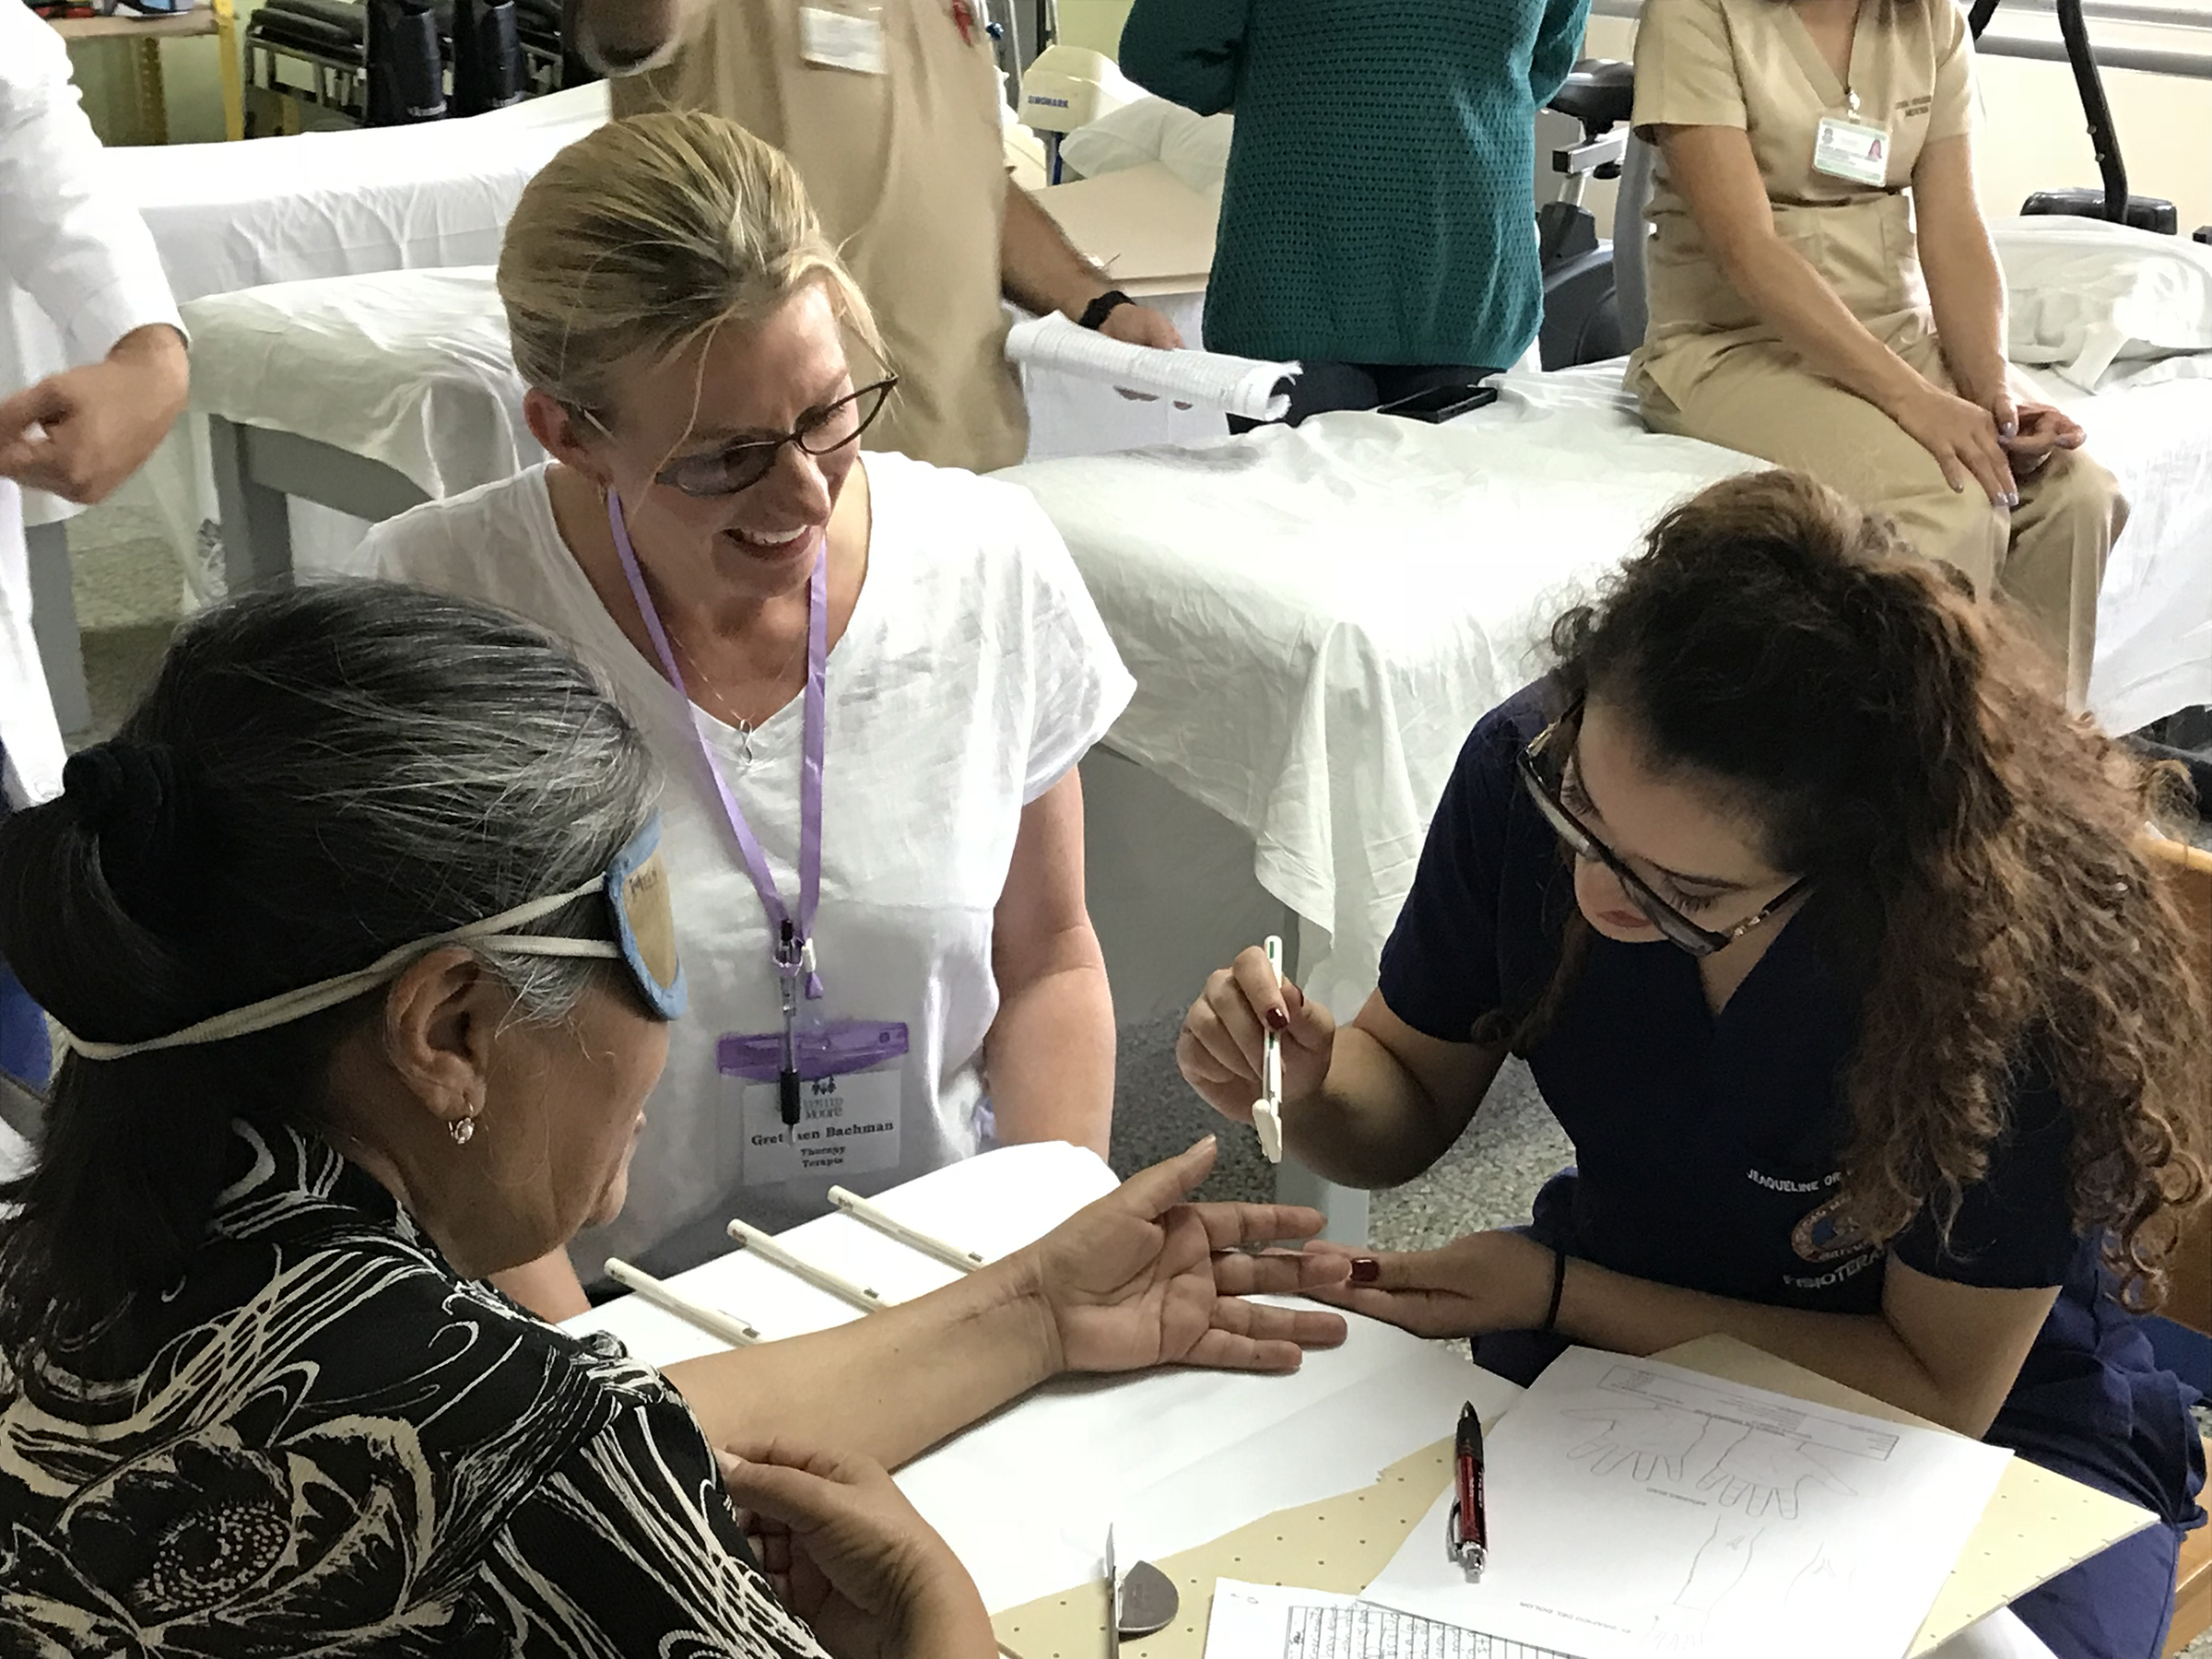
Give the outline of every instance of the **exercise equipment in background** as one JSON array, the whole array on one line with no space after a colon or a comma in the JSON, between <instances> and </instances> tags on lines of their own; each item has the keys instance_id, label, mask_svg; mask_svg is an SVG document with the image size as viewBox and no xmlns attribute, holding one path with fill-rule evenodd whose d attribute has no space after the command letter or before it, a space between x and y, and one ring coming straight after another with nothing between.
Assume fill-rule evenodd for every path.
<instances>
[{"instance_id":1,"label":"exercise equipment in background","mask_svg":"<svg viewBox=\"0 0 2212 1659\"><path fill-rule=\"evenodd\" d=\"M1630 200L1635 231L1641 231L1641 203L1648 194L1648 158L1637 157L1641 189L1623 178L1633 150L1645 149L1626 129L1633 108L1634 65L1618 60L1586 59L1577 64L1547 108L1576 120L1583 128L1582 141L1552 153L1552 171L1561 177L1559 196L1537 208L1536 222L1545 302L1538 346L1543 369L1553 371L1621 356L1641 339L1641 303L1635 306L1633 335L1623 324L1613 252L1615 241L1599 239L1594 215L1582 202L1589 180L1623 181L1619 197ZM1616 214L1616 241L1621 233L1621 217Z\"/></svg>"},{"instance_id":2,"label":"exercise equipment in background","mask_svg":"<svg viewBox=\"0 0 2212 1659\"><path fill-rule=\"evenodd\" d=\"M565 39L560 0L265 0L247 24L245 45L249 133L297 131L303 125L386 125L478 113L599 78Z\"/></svg>"}]
</instances>

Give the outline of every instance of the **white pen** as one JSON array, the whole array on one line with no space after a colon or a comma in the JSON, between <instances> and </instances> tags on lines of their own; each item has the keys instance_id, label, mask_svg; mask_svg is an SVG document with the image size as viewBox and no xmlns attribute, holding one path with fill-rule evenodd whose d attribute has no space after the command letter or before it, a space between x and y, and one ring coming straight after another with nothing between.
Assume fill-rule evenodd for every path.
<instances>
[{"instance_id":1,"label":"white pen","mask_svg":"<svg viewBox=\"0 0 2212 1659\"><path fill-rule=\"evenodd\" d=\"M1265 1155L1270 1163L1280 1163L1284 1147L1281 1116L1282 1088L1282 1065L1280 1038L1273 1026L1264 1024L1262 1097L1253 1107L1253 1123ZM1282 976L1283 941L1279 935L1268 935L1264 944L1265 956L1279 992Z\"/></svg>"},{"instance_id":2,"label":"white pen","mask_svg":"<svg viewBox=\"0 0 2212 1659\"><path fill-rule=\"evenodd\" d=\"M987 1265L982 1255L959 1248L900 1222L863 1197L839 1185L829 1189L829 1198L841 1212L906 1246L962 1272L972 1272Z\"/></svg>"},{"instance_id":3,"label":"white pen","mask_svg":"<svg viewBox=\"0 0 2212 1659\"><path fill-rule=\"evenodd\" d=\"M618 1258L609 1257L605 1264L605 1271L610 1278L652 1303L735 1347L752 1346L761 1341L760 1332L744 1322L717 1310L690 1300L659 1279Z\"/></svg>"},{"instance_id":4,"label":"white pen","mask_svg":"<svg viewBox=\"0 0 2212 1659\"><path fill-rule=\"evenodd\" d=\"M888 1305L875 1289L852 1283L835 1274L806 1262L782 1246L773 1237L735 1218L727 1223L727 1233L734 1241L781 1269L864 1312L873 1312Z\"/></svg>"}]
</instances>

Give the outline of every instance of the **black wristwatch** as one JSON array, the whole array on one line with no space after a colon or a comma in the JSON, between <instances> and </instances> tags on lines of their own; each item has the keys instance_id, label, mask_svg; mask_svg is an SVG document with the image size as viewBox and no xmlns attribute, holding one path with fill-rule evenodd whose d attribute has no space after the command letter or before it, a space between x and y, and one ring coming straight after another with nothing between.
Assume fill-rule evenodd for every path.
<instances>
[{"instance_id":1,"label":"black wristwatch","mask_svg":"<svg viewBox=\"0 0 2212 1659\"><path fill-rule=\"evenodd\" d=\"M1077 322L1081 327L1094 331L1100 329L1112 312L1121 306L1136 303L1129 295L1117 289L1110 289L1098 296L1087 306Z\"/></svg>"}]
</instances>

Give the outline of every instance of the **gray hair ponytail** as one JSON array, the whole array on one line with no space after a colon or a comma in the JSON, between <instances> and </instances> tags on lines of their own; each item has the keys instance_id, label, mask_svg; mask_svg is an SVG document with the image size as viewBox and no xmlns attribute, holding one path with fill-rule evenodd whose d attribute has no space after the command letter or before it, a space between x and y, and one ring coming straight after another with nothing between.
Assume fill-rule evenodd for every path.
<instances>
[{"instance_id":1,"label":"gray hair ponytail","mask_svg":"<svg viewBox=\"0 0 2212 1659\"><path fill-rule=\"evenodd\" d=\"M649 811L654 779L643 738L582 665L541 630L490 608L390 584L334 583L239 599L206 614L180 632L151 690L112 742L71 761L64 795L0 822L0 950L33 997L80 1037L127 1043L179 1029L212 1014L363 966L392 948L590 880L636 830ZM335 1043L382 1002L373 993L286 1028L97 1065L66 1057L55 1081L37 1167L0 1194L21 1207L0 1226L0 1351L80 1336L133 1293L173 1282L200 1240L229 1155L232 1117L302 1122L315 1112ZM518 1018L559 1020L606 965L486 948L483 953L516 993ZM553 934L592 925L585 899L526 928Z\"/></svg>"}]
</instances>

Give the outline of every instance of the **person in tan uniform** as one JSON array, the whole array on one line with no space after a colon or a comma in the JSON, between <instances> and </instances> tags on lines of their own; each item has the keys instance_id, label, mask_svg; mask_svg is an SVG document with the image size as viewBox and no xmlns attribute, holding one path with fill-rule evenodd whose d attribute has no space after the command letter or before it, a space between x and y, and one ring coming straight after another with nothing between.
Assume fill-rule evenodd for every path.
<instances>
[{"instance_id":1,"label":"person in tan uniform","mask_svg":"<svg viewBox=\"0 0 2212 1659\"><path fill-rule=\"evenodd\" d=\"M2101 571L2127 512L2112 476L2080 452L2082 429L2056 409L2014 399L2006 376L2002 277L1974 195L1971 159L1972 47L1963 13L1946 0L1646 0L1636 47L1635 129L1660 149L1648 264L1649 328L1629 374L1649 423L1807 472L1860 503L1888 512L1920 552L1955 565L1983 594L1998 589L2018 603L2063 664L2071 704L2086 698Z\"/></svg>"},{"instance_id":2,"label":"person in tan uniform","mask_svg":"<svg viewBox=\"0 0 2212 1659\"><path fill-rule=\"evenodd\" d=\"M575 0L584 51L612 76L612 109L618 117L653 110L699 109L725 116L783 151L794 164L828 232L872 307L900 389L865 442L934 464L986 471L1022 460L1028 425L1017 379L1003 352L1007 323L1001 296L1039 315L1054 310L1127 343L1175 349L1183 344L1168 318L1117 293L1028 193L1010 184L1004 158L996 69L979 0Z\"/></svg>"}]
</instances>

